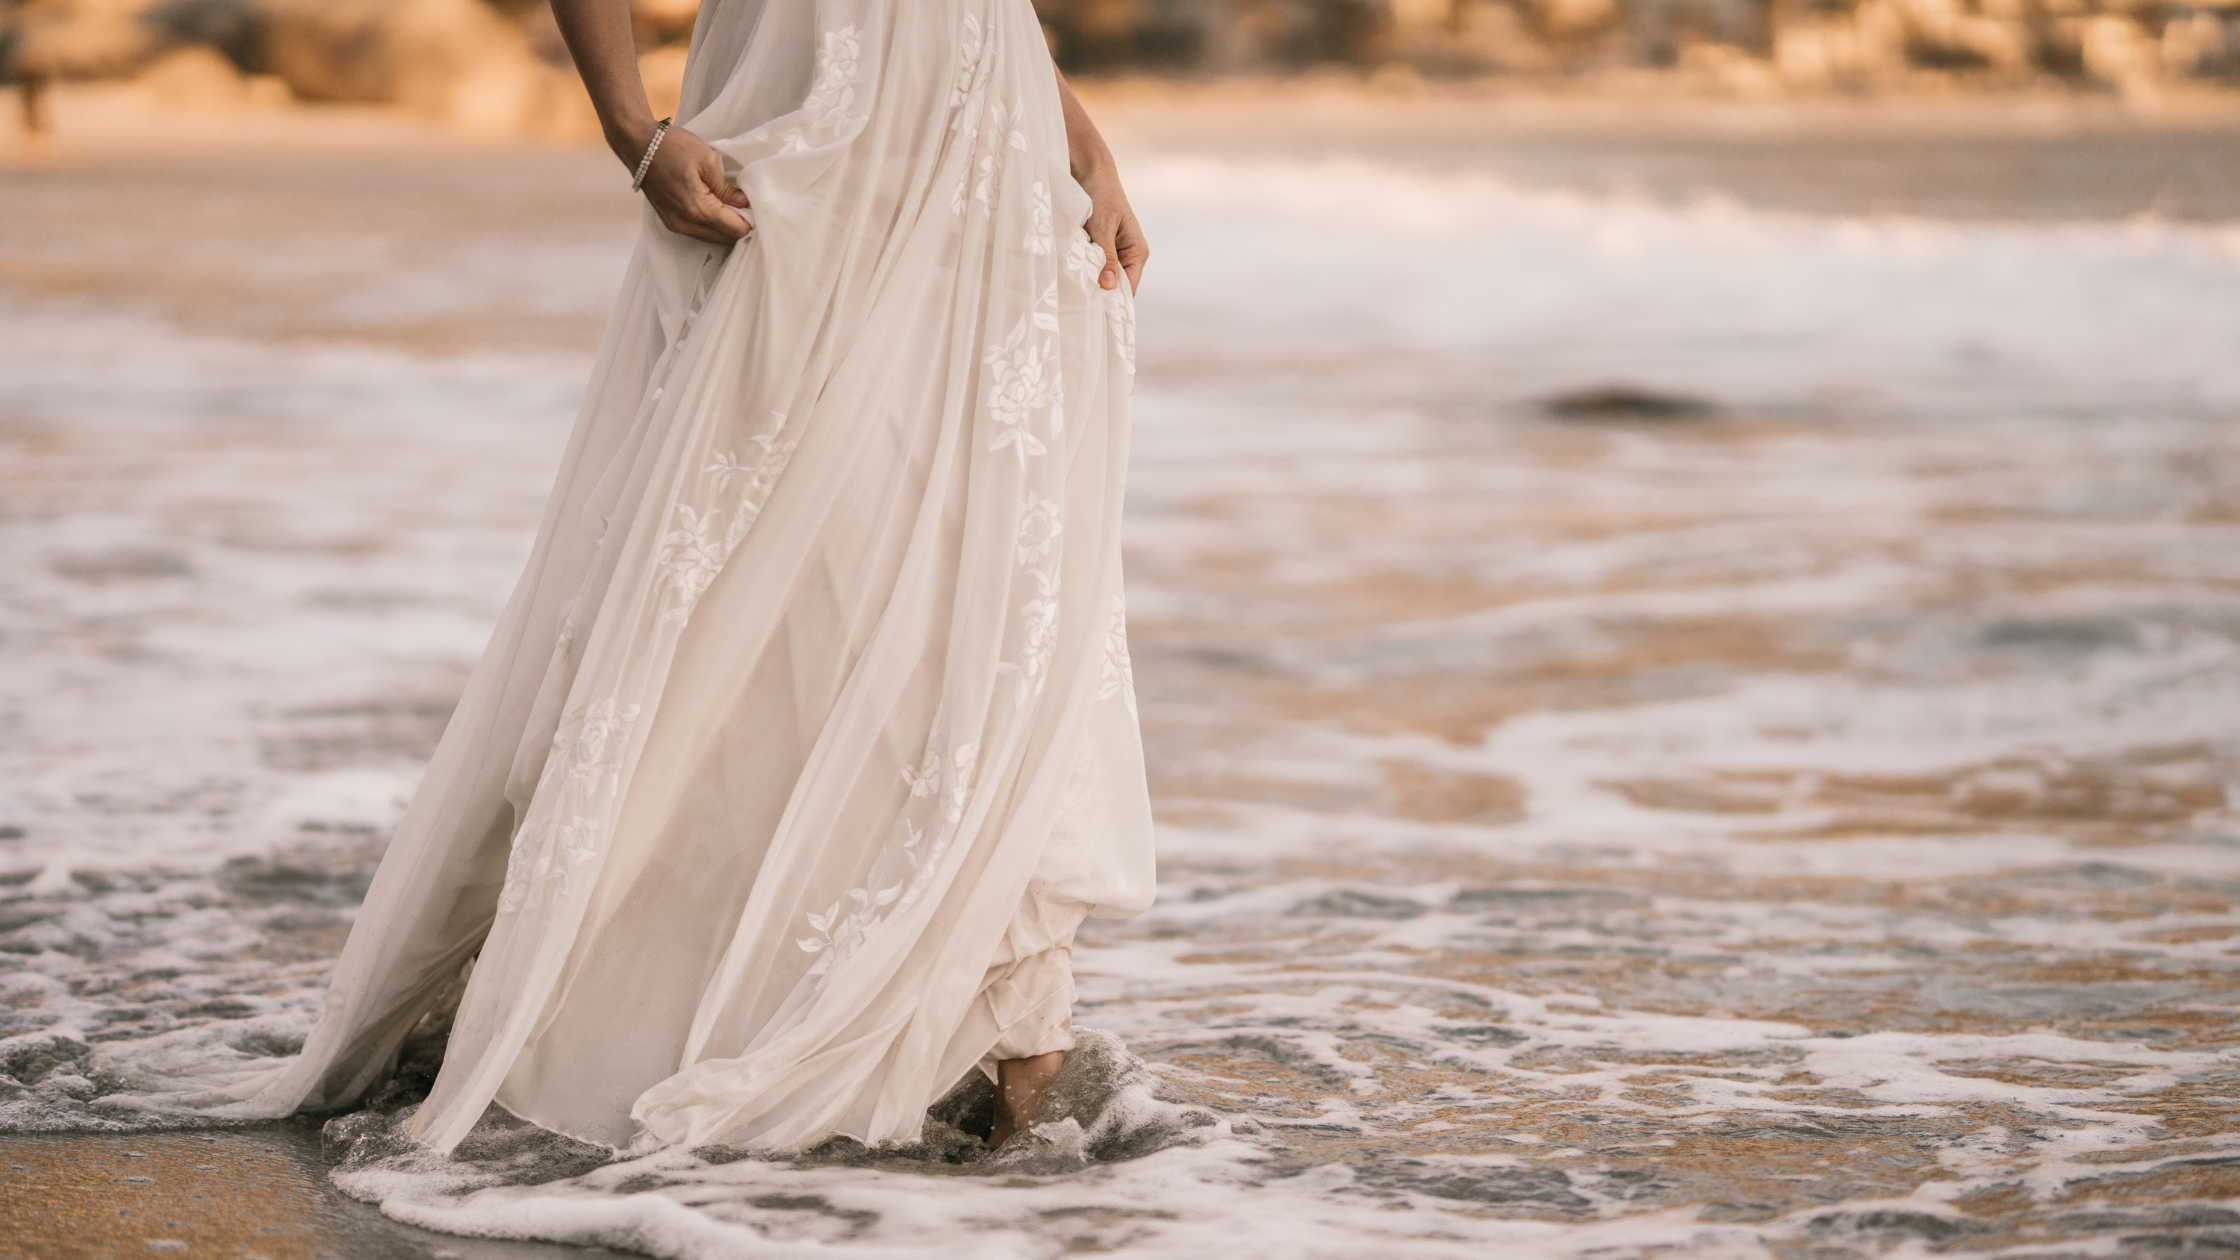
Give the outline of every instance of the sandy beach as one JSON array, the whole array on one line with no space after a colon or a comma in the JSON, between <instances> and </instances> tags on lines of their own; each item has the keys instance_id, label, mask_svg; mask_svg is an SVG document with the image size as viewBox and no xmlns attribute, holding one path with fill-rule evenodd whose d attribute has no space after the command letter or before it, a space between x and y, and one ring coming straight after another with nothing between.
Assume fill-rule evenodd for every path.
<instances>
[{"instance_id":1,"label":"sandy beach","mask_svg":"<svg viewBox=\"0 0 2240 1260\"><path fill-rule=\"evenodd\" d=\"M658 1255L988 1255L1525 1257L2203 1254L2240 1244L2240 983L2240 109L2212 98L2144 110L2109 97L1801 104L1115 85L1092 90L1157 252L1143 294L1128 562L1133 668L1161 828L1161 901L1148 915L1084 930L1078 1024L1116 1036L1074 1134L1015 1167L705 1151L610 1163L501 1132L449 1167L403 1162L297 1127L146 1133L96 1103L121 1070L106 1048L151 1037L285 1055L309 1028L357 899L519 567L639 220L623 172L600 150L458 134L370 108L164 112L122 87L60 89L47 148L0 150L0 1127L0 1256L552 1256L595 1245Z\"/></svg>"}]
</instances>

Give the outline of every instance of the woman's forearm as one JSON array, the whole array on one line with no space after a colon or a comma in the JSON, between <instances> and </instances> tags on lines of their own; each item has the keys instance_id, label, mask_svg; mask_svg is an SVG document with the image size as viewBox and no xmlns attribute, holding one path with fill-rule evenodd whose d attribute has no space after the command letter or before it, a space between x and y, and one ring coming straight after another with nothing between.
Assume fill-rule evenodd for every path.
<instances>
[{"instance_id":1,"label":"woman's forearm","mask_svg":"<svg viewBox=\"0 0 2240 1260\"><path fill-rule=\"evenodd\" d=\"M1111 172L1115 165L1110 150L1060 71L1057 76L1067 136L1071 173L1077 181L1085 181L1092 175Z\"/></svg>"},{"instance_id":2,"label":"woman's forearm","mask_svg":"<svg viewBox=\"0 0 2240 1260\"><path fill-rule=\"evenodd\" d=\"M608 146L625 165L635 168L656 126L638 67L627 0L550 0L553 15L598 115Z\"/></svg>"}]
</instances>

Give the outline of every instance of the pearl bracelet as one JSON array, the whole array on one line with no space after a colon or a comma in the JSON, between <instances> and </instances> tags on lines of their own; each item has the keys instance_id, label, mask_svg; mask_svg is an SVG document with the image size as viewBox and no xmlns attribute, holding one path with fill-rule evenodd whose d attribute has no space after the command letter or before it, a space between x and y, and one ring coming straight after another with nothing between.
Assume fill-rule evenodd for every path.
<instances>
[{"instance_id":1,"label":"pearl bracelet","mask_svg":"<svg viewBox=\"0 0 2240 1260\"><path fill-rule=\"evenodd\" d=\"M634 173L631 188L634 193L640 191L645 177L656 153L673 121L673 117L660 120L656 127L646 150Z\"/></svg>"}]
</instances>

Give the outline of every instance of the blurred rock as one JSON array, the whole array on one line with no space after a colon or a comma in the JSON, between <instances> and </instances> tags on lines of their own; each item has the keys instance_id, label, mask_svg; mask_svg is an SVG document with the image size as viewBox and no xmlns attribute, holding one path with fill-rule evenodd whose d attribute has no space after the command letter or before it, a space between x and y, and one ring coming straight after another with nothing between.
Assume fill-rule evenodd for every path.
<instances>
[{"instance_id":1,"label":"blurred rock","mask_svg":"<svg viewBox=\"0 0 2240 1260\"><path fill-rule=\"evenodd\" d=\"M160 104L176 110L218 110L240 108L252 103L253 95L248 78L229 59L208 46L188 46L158 56L135 80Z\"/></svg>"},{"instance_id":2,"label":"blurred rock","mask_svg":"<svg viewBox=\"0 0 2240 1260\"><path fill-rule=\"evenodd\" d=\"M2172 17L2163 25L2159 52L2164 72L2175 77L2240 77L2240 13L2229 9L2224 12L2193 10L2183 11Z\"/></svg>"},{"instance_id":3,"label":"blurred rock","mask_svg":"<svg viewBox=\"0 0 2240 1260\"><path fill-rule=\"evenodd\" d=\"M251 72L262 70L264 30L264 13L255 0L157 0L141 13L140 22L153 28L169 42L206 46L224 55L240 70Z\"/></svg>"},{"instance_id":4,"label":"blurred rock","mask_svg":"<svg viewBox=\"0 0 2240 1260\"><path fill-rule=\"evenodd\" d=\"M2178 81L2240 80L2240 0L1732 0L1035 0L1061 64L1070 70L1146 70L1173 73L1284 72L1320 64L1352 65L1366 71L1398 64L1431 75L1564 74L1663 68L1753 94L1782 89L1852 91L1937 83L2011 84L2043 79L2142 93Z\"/></svg>"},{"instance_id":5,"label":"blurred rock","mask_svg":"<svg viewBox=\"0 0 2240 1260\"><path fill-rule=\"evenodd\" d=\"M2080 41L2082 67L2095 79L2131 92L2149 92L2163 75L2159 41L2139 23L2127 17L2103 13L2083 20Z\"/></svg>"},{"instance_id":6,"label":"blurred rock","mask_svg":"<svg viewBox=\"0 0 2240 1260\"><path fill-rule=\"evenodd\" d=\"M137 71L172 43L164 31L140 19L148 0L31 0L8 10L0 21L0 78L9 81L127 76Z\"/></svg>"},{"instance_id":7,"label":"blurred rock","mask_svg":"<svg viewBox=\"0 0 2240 1260\"><path fill-rule=\"evenodd\" d=\"M1543 401L1542 406L1550 416L1569 421L1616 423L1646 421L1677 421L1707 418L1719 414L1720 408L1709 399L1620 383L1592 386L1559 394Z\"/></svg>"},{"instance_id":8,"label":"blurred rock","mask_svg":"<svg viewBox=\"0 0 2240 1260\"><path fill-rule=\"evenodd\" d=\"M1426 78L1501 75L1575 78L1665 70L1681 81L1747 96L2061 83L2145 99L2190 84L2240 85L2240 0L1034 0L1058 58L1068 70L1206 74L1288 73L1315 67L1349 67L1391 91L1415 91ZM23 84L26 127L34 130L39 85L57 80L149 76L163 100L214 104L239 93L206 56L155 65L181 49L207 49L247 76L249 93L317 101L388 103L475 129L588 138L599 131L544 0L0 0L0 81ZM632 0L632 24L656 112L671 112L699 0Z\"/></svg>"},{"instance_id":9,"label":"blurred rock","mask_svg":"<svg viewBox=\"0 0 2240 1260\"><path fill-rule=\"evenodd\" d=\"M478 129L516 131L533 127L547 93L546 70L531 53L520 29L477 0L265 0L264 64L304 100L394 103L423 114Z\"/></svg>"},{"instance_id":10,"label":"blurred rock","mask_svg":"<svg viewBox=\"0 0 2240 1260\"><path fill-rule=\"evenodd\" d=\"M577 136L598 134L587 98L556 37L533 41L537 18L551 36L549 12L540 2L512 16L480 0L31 0L0 10L0 80L35 85L59 79L140 78L164 104L197 107L290 99L390 104L472 129ZM658 36L691 29L693 0L659 0L646 29ZM683 52L655 51L652 64L656 94L675 95Z\"/></svg>"}]
</instances>

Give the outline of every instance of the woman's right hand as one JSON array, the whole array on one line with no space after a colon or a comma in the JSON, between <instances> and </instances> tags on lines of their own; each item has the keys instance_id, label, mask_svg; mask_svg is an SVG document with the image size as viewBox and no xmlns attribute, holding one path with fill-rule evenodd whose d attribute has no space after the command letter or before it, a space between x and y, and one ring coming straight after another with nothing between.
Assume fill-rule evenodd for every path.
<instances>
[{"instance_id":1,"label":"woman's right hand","mask_svg":"<svg viewBox=\"0 0 2240 1260\"><path fill-rule=\"evenodd\" d=\"M743 212L751 206L747 197L725 175L720 155L698 136L680 126L670 126L640 186L659 219L668 231L716 245L729 245L747 234L753 224Z\"/></svg>"}]
</instances>

